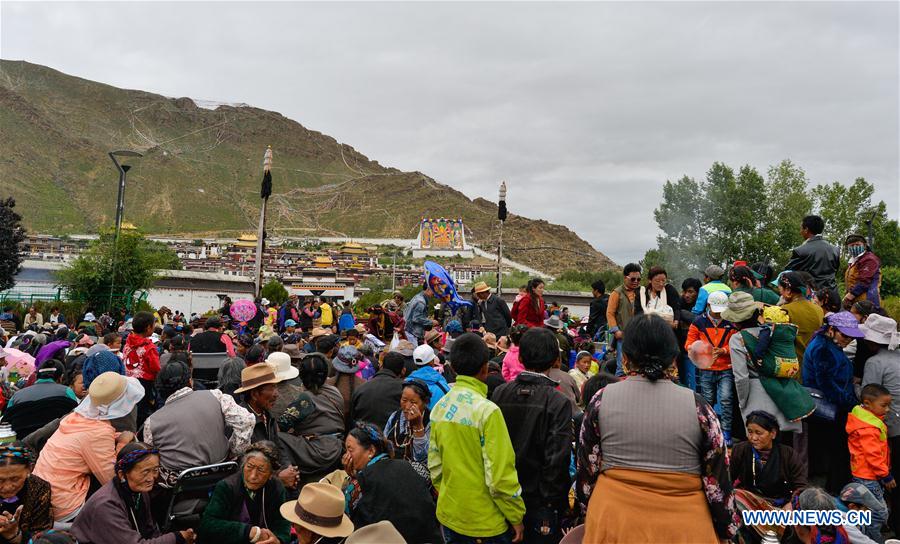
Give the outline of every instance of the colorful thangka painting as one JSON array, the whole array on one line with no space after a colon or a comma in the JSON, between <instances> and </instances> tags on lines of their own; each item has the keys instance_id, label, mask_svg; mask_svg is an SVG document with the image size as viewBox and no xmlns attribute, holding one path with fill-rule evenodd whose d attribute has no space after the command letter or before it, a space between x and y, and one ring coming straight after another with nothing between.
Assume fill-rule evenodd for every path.
<instances>
[{"instance_id":1,"label":"colorful thangka painting","mask_svg":"<svg viewBox=\"0 0 900 544\"><path fill-rule=\"evenodd\" d=\"M430 218L423 218L420 225L420 233L419 237L421 249L460 250L464 250L464 228L462 219L450 220L443 218L436 219Z\"/></svg>"}]
</instances>

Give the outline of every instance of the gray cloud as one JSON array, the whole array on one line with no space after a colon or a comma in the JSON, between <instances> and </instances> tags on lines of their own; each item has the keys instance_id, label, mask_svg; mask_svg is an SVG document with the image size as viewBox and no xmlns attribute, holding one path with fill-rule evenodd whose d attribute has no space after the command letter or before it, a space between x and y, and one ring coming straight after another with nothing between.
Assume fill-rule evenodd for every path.
<instances>
[{"instance_id":1,"label":"gray cloud","mask_svg":"<svg viewBox=\"0 0 900 544\"><path fill-rule=\"evenodd\" d=\"M686 174L700 178L716 159L736 167L748 163L763 170L786 157L805 167L813 184L867 178L897 217L900 141L898 137L898 3L868 3L444 3L2 3L2 58L25 59L90 79L170 95L246 103L276 111L349 144L383 164L423 172L472 196L494 199L500 179L508 180L511 211L568 225L619 263L637 259L655 243L656 229L652 218L664 181Z\"/></svg>"}]
</instances>

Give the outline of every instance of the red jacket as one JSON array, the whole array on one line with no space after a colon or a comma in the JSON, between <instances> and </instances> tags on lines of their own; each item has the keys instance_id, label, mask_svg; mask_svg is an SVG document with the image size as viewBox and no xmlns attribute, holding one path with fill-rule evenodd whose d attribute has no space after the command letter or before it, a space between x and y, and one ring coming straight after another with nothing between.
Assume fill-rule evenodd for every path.
<instances>
[{"instance_id":1,"label":"red jacket","mask_svg":"<svg viewBox=\"0 0 900 544\"><path fill-rule=\"evenodd\" d=\"M160 364L159 355L156 347L150 338L144 337L132 332L127 338L126 343L122 351L127 374L128 376L143 380L154 381L160 370Z\"/></svg>"},{"instance_id":2,"label":"red jacket","mask_svg":"<svg viewBox=\"0 0 900 544\"><path fill-rule=\"evenodd\" d=\"M544 327L544 319L545 305L542 297L537 297L538 307L537 311L534 306L533 300L530 294L525 294L520 300L515 308L516 312L512 317L517 324L523 324L532 327Z\"/></svg>"}]
</instances>

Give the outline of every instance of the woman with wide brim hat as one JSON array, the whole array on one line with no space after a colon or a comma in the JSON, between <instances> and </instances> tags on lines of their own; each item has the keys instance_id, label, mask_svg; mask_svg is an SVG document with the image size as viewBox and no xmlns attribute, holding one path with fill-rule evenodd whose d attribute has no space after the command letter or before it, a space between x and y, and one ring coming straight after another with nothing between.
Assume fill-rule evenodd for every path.
<instances>
[{"instance_id":1,"label":"woman with wide brim hat","mask_svg":"<svg viewBox=\"0 0 900 544\"><path fill-rule=\"evenodd\" d=\"M74 411L61 420L58 429L49 439L41 451L35 466L34 474L51 484L51 501L54 519L63 522L71 522L84 505L93 476L100 484L105 484L113 478L116 452L122 445L134 440L134 433L129 431L117 433L112 421L132 418L132 429L135 422L137 404L144 397L144 390L137 379L123 376L115 372L106 372L94 379L89 389L89 394Z\"/></svg>"},{"instance_id":2,"label":"woman with wide brim hat","mask_svg":"<svg viewBox=\"0 0 900 544\"><path fill-rule=\"evenodd\" d=\"M311 544L321 538L344 538L352 534L355 525L344 512L345 504L344 496L340 489L330 484L317 482L308 484L301 490L297 500L284 503L280 509L281 516L292 523L298 535L298 544Z\"/></svg>"}]
</instances>

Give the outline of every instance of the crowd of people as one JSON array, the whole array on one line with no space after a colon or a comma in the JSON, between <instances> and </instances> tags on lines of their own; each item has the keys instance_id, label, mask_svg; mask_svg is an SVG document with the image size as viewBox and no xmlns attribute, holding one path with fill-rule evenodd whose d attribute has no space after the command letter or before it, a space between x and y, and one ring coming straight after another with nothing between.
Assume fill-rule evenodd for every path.
<instances>
[{"instance_id":1,"label":"crowd of people","mask_svg":"<svg viewBox=\"0 0 900 544\"><path fill-rule=\"evenodd\" d=\"M847 237L848 266L840 296L836 280L841 251L822 240L823 220L812 215L802 220L803 243L778 275L767 263L711 263L700 278L686 278L677 290L662 267L624 266L622 284L608 293L602 280L594 283L589 315L579 322L565 308L544 302L544 281L531 279L510 306L485 283L476 283L463 299L441 266L427 261L421 291L407 301L399 292L357 318L350 304L292 296L280 306L258 298L254 317L239 319L228 298L216 315L194 320L168 309L67 320L56 309L47 320L32 309L3 340L0 441L0 542L112 544L125 543L442 543L761 542L769 530L782 542L881 543L890 532L900 535L900 497L892 470L900 456L900 356L897 323L879 307L879 262L863 236ZM768 509L869 510L871 525L745 526L740 511ZM194 358L221 356L212 374ZM197 489L187 484L194 474L205 483Z\"/></svg>"}]
</instances>

